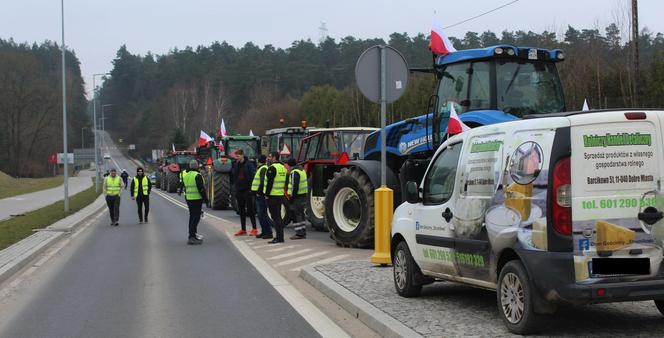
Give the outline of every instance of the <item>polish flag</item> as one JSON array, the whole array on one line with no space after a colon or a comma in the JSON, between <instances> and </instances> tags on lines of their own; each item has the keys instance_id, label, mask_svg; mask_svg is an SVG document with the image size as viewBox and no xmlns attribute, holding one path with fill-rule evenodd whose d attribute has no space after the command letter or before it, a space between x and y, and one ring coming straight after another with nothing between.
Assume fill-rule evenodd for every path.
<instances>
[{"instance_id":1,"label":"polish flag","mask_svg":"<svg viewBox=\"0 0 664 338\"><path fill-rule=\"evenodd\" d=\"M434 54L441 55L446 55L453 52L457 51L451 42L445 34L444 34L441 22L436 18L434 18L433 21L430 39L429 48Z\"/></svg>"},{"instance_id":2,"label":"polish flag","mask_svg":"<svg viewBox=\"0 0 664 338\"><path fill-rule=\"evenodd\" d=\"M229 135L226 129L225 123L223 117L221 121L220 129L219 133L221 137L227 136Z\"/></svg>"},{"instance_id":3,"label":"polish flag","mask_svg":"<svg viewBox=\"0 0 664 338\"><path fill-rule=\"evenodd\" d=\"M208 135L208 134L201 130L200 133L198 143L201 146L205 146L208 142L213 141L213 138Z\"/></svg>"},{"instance_id":4,"label":"polish flag","mask_svg":"<svg viewBox=\"0 0 664 338\"><path fill-rule=\"evenodd\" d=\"M175 152L176 150L174 145L172 142L172 151Z\"/></svg>"},{"instance_id":5,"label":"polish flag","mask_svg":"<svg viewBox=\"0 0 664 338\"><path fill-rule=\"evenodd\" d=\"M448 134L451 135L459 134L463 132L472 129L466 125L462 122L458 116L454 107L455 106L451 104L450 117L448 124Z\"/></svg>"},{"instance_id":6,"label":"polish flag","mask_svg":"<svg viewBox=\"0 0 664 338\"><path fill-rule=\"evenodd\" d=\"M582 106L582 111L588 111L590 110L586 99L584 99L583 108Z\"/></svg>"},{"instance_id":7,"label":"polish flag","mask_svg":"<svg viewBox=\"0 0 664 338\"><path fill-rule=\"evenodd\" d=\"M253 133L253 132L250 128L249 136L253 136L251 137L255 136Z\"/></svg>"}]
</instances>

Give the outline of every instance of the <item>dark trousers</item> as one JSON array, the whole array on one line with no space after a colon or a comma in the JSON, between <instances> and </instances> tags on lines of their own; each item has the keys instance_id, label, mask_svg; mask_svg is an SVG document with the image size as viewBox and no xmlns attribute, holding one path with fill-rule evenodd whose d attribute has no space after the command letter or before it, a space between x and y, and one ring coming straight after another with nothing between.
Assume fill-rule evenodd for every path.
<instances>
[{"instance_id":1,"label":"dark trousers","mask_svg":"<svg viewBox=\"0 0 664 338\"><path fill-rule=\"evenodd\" d=\"M268 215L267 202L265 196L256 196L255 199L257 216L261 227L261 234L272 234L272 229L273 223L271 219L270 219Z\"/></svg>"},{"instance_id":2,"label":"dark trousers","mask_svg":"<svg viewBox=\"0 0 664 338\"><path fill-rule=\"evenodd\" d=\"M268 210L269 208L270 215L274 223L275 232L277 233L275 237L277 241L284 241L284 233L283 224L281 216L281 209L283 202L283 197L277 196L270 196L267 200Z\"/></svg>"},{"instance_id":3,"label":"dark trousers","mask_svg":"<svg viewBox=\"0 0 664 338\"><path fill-rule=\"evenodd\" d=\"M246 217L249 216L253 229L256 229L256 220L254 208L254 197L253 193L249 190L244 191L238 191L235 196L236 198L238 209L240 215L241 227L242 230L246 230Z\"/></svg>"},{"instance_id":4,"label":"dark trousers","mask_svg":"<svg viewBox=\"0 0 664 338\"><path fill-rule=\"evenodd\" d=\"M293 219L294 229L297 235L306 236L306 227L305 216L304 211L306 206L307 200L307 195L299 195L294 197L291 201L291 208L293 212Z\"/></svg>"},{"instance_id":5,"label":"dark trousers","mask_svg":"<svg viewBox=\"0 0 664 338\"><path fill-rule=\"evenodd\" d=\"M201 217L203 200L187 200L187 203L189 211L189 238L196 238L197 231L197 227Z\"/></svg>"},{"instance_id":6,"label":"dark trousers","mask_svg":"<svg viewBox=\"0 0 664 338\"><path fill-rule=\"evenodd\" d=\"M114 196L110 196L106 195L106 201L109 211L110 218L112 223L115 223L119 221L120 201L120 196L118 195Z\"/></svg>"},{"instance_id":7,"label":"dark trousers","mask_svg":"<svg viewBox=\"0 0 664 338\"><path fill-rule=\"evenodd\" d=\"M137 206L139 219L141 221L145 220L146 221L148 220L149 208L149 196L139 195L136 199ZM142 213L143 209L144 207L144 213Z\"/></svg>"}]
</instances>

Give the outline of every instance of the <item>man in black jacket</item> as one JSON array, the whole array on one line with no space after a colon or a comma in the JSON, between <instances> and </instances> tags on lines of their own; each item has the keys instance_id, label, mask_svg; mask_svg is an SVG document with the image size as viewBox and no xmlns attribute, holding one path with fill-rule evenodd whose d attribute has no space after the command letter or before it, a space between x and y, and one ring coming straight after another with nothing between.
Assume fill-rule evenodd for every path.
<instances>
[{"instance_id":1,"label":"man in black jacket","mask_svg":"<svg viewBox=\"0 0 664 338\"><path fill-rule=\"evenodd\" d=\"M183 176L182 184L178 192L180 195L184 190L185 194L185 199L187 203L189 211L189 236L187 244L191 245L202 244L203 237L197 233L197 227L201 217L202 211L202 204L207 202L207 195L202 177L198 171L199 164L195 159L190 162L189 168Z\"/></svg>"},{"instance_id":2,"label":"man in black jacket","mask_svg":"<svg viewBox=\"0 0 664 338\"><path fill-rule=\"evenodd\" d=\"M246 235L246 217L249 216L252 226L252 231L249 233L252 237L257 235L254 201L254 196L251 190L252 183L256 170L254 164L245 158L243 149L238 149L234 152L236 157L232 169L232 180L235 190L235 197L236 199L241 222L241 229L234 235L237 236Z\"/></svg>"},{"instance_id":3,"label":"man in black jacket","mask_svg":"<svg viewBox=\"0 0 664 338\"><path fill-rule=\"evenodd\" d=\"M131 182L130 193L131 198L136 200L137 204L138 213L139 219L139 224L144 222L147 223L148 221L149 207L149 194L150 194L152 185L150 181L144 174L143 168L137 167L136 175ZM143 207L144 209L144 214L143 211Z\"/></svg>"}]
</instances>

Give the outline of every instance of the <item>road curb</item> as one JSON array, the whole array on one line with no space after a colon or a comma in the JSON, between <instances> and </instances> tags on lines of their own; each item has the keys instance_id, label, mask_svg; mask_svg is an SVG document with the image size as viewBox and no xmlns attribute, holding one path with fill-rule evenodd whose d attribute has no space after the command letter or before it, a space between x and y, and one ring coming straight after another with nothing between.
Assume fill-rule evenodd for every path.
<instances>
[{"instance_id":1,"label":"road curb","mask_svg":"<svg viewBox=\"0 0 664 338\"><path fill-rule=\"evenodd\" d=\"M0 251L0 284L4 282L31 262L68 233L75 230L102 210L105 204L103 195L100 195L97 199L90 204L79 211L65 218L58 221L20 241Z\"/></svg>"},{"instance_id":2,"label":"road curb","mask_svg":"<svg viewBox=\"0 0 664 338\"><path fill-rule=\"evenodd\" d=\"M337 283L322 273L316 270L314 266L303 267L300 273L300 277L306 281L316 289L324 294L376 332L382 337L422 337L421 335L390 316Z\"/></svg>"}]
</instances>

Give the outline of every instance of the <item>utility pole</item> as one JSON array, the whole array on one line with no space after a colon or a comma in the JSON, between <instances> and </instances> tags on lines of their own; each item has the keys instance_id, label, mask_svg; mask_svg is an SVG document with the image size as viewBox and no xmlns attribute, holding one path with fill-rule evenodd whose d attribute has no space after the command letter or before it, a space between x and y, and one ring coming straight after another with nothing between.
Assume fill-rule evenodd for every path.
<instances>
[{"instance_id":1,"label":"utility pole","mask_svg":"<svg viewBox=\"0 0 664 338\"><path fill-rule=\"evenodd\" d=\"M64 209L65 213L69 213L68 179L68 158L67 127L67 116L66 93L66 78L65 55L66 54L64 26L64 0L61 0L61 18L62 40L62 97L63 119L63 151L64 157L63 161L64 177Z\"/></svg>"},{"instance_id":2,"label":"utility pole","mask_svg":"<svg viewBox=\"0 0 664 338\"><path fill-rule=\"evenodd\" d=\"M632 0L632 41L633 55L634 69L633 102L633 107L638 107L639 86L640 82L639 69L639 39L638 16L638 5L637 0Z\"/></svg>"}]
</instances>

